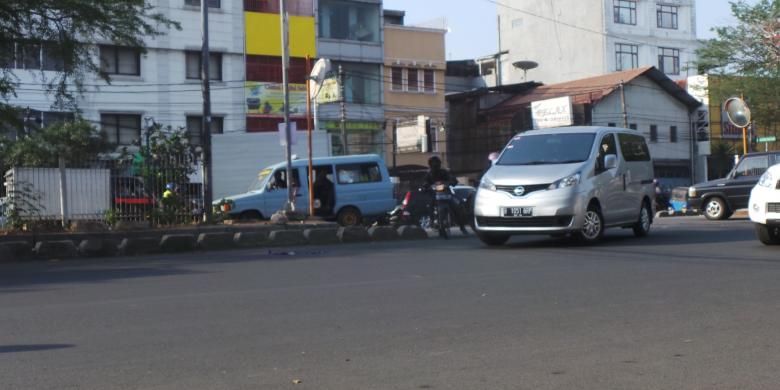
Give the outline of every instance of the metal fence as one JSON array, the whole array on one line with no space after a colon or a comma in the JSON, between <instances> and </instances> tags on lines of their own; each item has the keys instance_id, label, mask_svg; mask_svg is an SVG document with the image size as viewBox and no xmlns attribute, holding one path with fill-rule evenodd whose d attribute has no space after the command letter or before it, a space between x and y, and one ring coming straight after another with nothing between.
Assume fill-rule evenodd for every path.
<instances>
[{"instance_id":1,"label":"metal fence","mask_svg":"<svg viewBox=\"0 0 780 390\"><path fill-rule=\"evenodd\" d=\"M126 159L106 159L70 162L61 160L59 166L25 167L14 167L4 173L4 192L0 198L0 229L23 229L36 224L42 224L68 226L75 221L97 221L112 225L122 221L145 221L154 226L163 225L180 225L196 223L202 219L204 208L199 166L190 160L162 157L152 162L136 157Z\"/></svg>"}]
</instances>

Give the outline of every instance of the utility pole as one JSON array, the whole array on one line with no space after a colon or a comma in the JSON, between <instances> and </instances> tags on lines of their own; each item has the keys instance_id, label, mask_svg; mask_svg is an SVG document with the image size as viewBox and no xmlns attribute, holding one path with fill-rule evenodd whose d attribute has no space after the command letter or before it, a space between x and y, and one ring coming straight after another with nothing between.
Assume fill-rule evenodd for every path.
<instances>
[{"instance_id":1,"label":"utility pole","mask_svg":"<svg viewBox=\"0 0 780 390\"><path fill-rule=\"evenodd\" d=\"M623 120L623 125L624 129L629 127L628 122L628 116L626 102L625 92L624 85L623 81L621 81L619 86L621 95L621 104Z\"/></svg>"},{"instance_id":2,"label":"utility pole","mask_svg":"<svg viewBox=\"0 0 780 390\"><path fill-rule=\"evenodd\" d=\"M339 65L338 75L339 79L340 97L340 110L341 120L340 124L341 130L341 140L343 145L343 149L344 155L349 155L349 150L347 133L346 124L346 109L345 92L344 77L344 73L342 65Z\"/></svg>"},{"instance_id":3,"label":"utility pole","mask_svg":"<svg viewBox=\"0 0 780 390\"><path fill-rule=\"evenodd\" d=\"M287 197L287 202L284 209L287 213L294 211L294 183L292 175L292 153L291 146L292 140L290 123L289 104L289 79L288 75L289 65L289 23L286 0L279 0L280 9L282 44L282 65L284 108L284 119L286 158Z\"/></svg>"},{"instance_id":4,"label":"utility pole","mask_svg":"<svg viewBox=\"0 0 780 390\"><path fill-rule=\"evenodd\" d=\"M498 41L499 54L495 57L496 75L496 86L502 86L502 76L501 53L501 19L499 14L497 17Z\"/></svg>"},{"instance_id":5,"label":"utility pole","mask_svg":"<svg viewBox=\"0 0 780 390\"><path fill-rule=\"evenodd\" d=\"M395 169L397 166L397 162L398 144L397 135L398 119L394 119L392 122L392 148L393 152L392 159L392 167Z\"/></svg>"},{"instance_id":6,"label":"utility pole","mask_svg":"<svg viewBox=\"0 0 780 390\"><path fill-rule=\"evenodd\" d=\"M203 92L203 107L201 133L201 138L203 153L202 160L203 170L202 174L203 178L203 209L204 213L203 218L205 223L210 223L212 219L212 161L211 138L211 107L209 61L209 41L208 0L201 0L202 41L201 64L202 94Z\"/></svg>"}]
</instances>

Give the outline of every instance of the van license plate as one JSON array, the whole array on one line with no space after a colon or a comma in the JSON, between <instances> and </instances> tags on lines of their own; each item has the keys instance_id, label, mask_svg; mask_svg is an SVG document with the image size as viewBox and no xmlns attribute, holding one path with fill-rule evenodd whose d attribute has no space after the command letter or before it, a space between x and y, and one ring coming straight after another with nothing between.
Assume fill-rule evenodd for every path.
<instances>
[{"instance_id":1,"label":"van license plate","mask_svg":"<svg viewBox=\"0 0 780 390\"><path fill-rule=\"evenodd\" d=\"M519 217L533 217L533 207L511 207L509 208L504 208L503 216L506 217L516 218Z\"/></svg>"}]
</instances>

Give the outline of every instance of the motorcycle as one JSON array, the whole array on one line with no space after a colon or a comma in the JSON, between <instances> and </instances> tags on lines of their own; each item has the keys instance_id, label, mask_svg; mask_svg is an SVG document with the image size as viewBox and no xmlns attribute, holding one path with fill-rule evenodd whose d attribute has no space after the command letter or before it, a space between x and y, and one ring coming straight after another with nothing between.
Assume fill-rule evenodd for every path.
<instances>
[{"instance_id":1,"label":"motorcycle","mask_svg":"<svg viewBox=\"0 0 780 390\"><path fill-rule=\"evenodd\" d=\"M452 224L451 217L451 212L450 208L453 196L453 192L450 185L439 182L432 184L431 188L434 192L431 217L433 227L437 229L441 238L449 238L449 230Z\"/></svg>"}]
</instances>

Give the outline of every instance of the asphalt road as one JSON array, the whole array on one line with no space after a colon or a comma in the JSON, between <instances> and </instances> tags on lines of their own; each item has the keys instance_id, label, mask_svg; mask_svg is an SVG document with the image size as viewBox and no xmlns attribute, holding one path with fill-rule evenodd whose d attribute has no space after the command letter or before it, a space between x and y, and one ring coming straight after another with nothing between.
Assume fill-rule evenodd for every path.
<instances>
[{"instance_id":1,"label":"asphalt road","mask_svg":"<svg viewBox=\"0 0 780 390\"><path fill-rule=\"evenodd\" d=\"M578 247L564 240L533 237L516 239L503 249L485 249L475 238L301 249L294 254L263 250L142 258L3 265L0 269L0 389L584 389L777 389L780 383L780 247L764 247L755 238L750 221L734 220L716 223L697 218L668 218L659 220L649 238L636 239L627 231L609 231L605 243L596 247Z\"/></svg>"}]
</instances>

